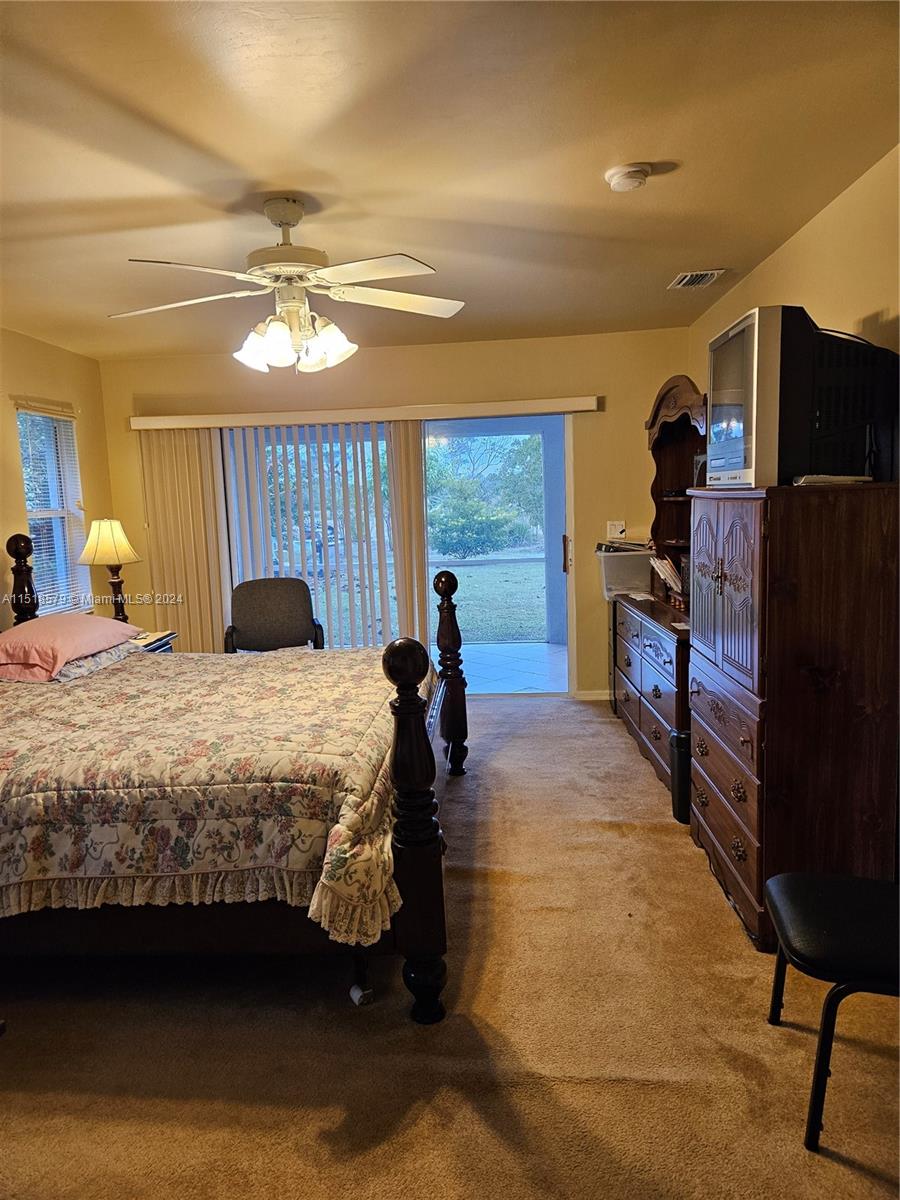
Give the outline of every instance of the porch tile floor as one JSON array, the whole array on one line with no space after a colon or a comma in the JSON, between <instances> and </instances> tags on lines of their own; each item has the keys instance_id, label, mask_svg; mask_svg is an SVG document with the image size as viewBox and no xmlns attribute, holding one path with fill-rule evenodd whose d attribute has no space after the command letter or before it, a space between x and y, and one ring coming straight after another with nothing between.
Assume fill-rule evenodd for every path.
<instances>
[{"instance_id":1,"label":"porch tile floor","mask_svg":"<svg viewBox=\"0 0 900 1200\"><path fill-rule=\"evenodd\" d=\"M463 666L470 694L501 693L564 693L568 692L567 675L567 646L542 642L505 643L465 643L462 648ZM437 649L432 647L433 658L437 662Z\"/></svg>"}]
</instances>

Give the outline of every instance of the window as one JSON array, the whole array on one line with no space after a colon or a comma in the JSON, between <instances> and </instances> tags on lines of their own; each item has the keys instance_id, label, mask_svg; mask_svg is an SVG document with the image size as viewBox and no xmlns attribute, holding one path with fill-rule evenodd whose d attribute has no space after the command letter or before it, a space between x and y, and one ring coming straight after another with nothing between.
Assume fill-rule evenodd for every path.
<instances>
[{"instance_id":1,"label":"window","mask_svg":"<svg viewBox=\"0 0 900 1200\"><path fill-rule=\"evenodd\" d=\"M76 562L85 544L84 518L81 506L81 488L73 420L30 411L19 411L17 415L28 520L28 532L34 544L33 566L39 589L40 608L43 613L71 610L90 606L89 570Z\"/></svg>"},{"instance_id":2,"label":"window","mask_svg":"<svg viewBox=\"0 0 900 1200\"><path fill-rule=\"evenodd\" d=\"M345 425L236 428L222 430L224 473L233 584L254 578L289 575L304 579L310 588L315 616L322 622L328 647L379 645L390 640L398 624L384 427L371 422Z\"/></svg>"}]
</instances>

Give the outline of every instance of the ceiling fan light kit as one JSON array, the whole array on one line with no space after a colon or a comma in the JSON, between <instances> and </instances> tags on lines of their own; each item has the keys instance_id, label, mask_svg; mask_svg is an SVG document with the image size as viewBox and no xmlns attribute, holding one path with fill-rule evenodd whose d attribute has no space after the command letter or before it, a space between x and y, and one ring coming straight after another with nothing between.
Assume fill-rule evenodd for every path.
<instances>
[{"instance_id":1,"label":"ceiling fan light kit","mask_svg":"<svg viewBox=\"0 0 900 1200\"><path fill-rule=\"evenodd\" d=\"M271 223L282 230L282 243L250 252L245 272L160 260L132 259L128 261L173 267L222 276L257 285L251 288L115 314L116 319L220 300L275 293L275 313L250 331L233 357L247 367L267 374L270 367L295 367L298 372L308 373L331 367L347 360L358 349L331 320L310 311L307 294L322 294L336 301L364 304L422 315L449 318L461 309L465 302L354 285L378 280L434 273L433 267L402 253L329 266L328 256L321 250L291 244L290 231L303 217L302 201L287 196L268 199L263 208Z\"/></svg>"}]
</instances>

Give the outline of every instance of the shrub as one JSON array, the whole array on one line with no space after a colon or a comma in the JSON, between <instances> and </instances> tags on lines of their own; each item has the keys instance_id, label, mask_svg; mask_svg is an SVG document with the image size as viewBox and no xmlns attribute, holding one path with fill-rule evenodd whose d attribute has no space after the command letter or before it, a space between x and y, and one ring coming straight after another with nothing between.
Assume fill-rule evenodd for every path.
<instances>
[{"instance_id":1,"label":"shrub","mask_svg":"<svg viewBox=\"0 0 900 1200\"><path fill-rule=\"evenodd\" d=\"M431 546L441 554L462 559L487 554L510 545L510 536L517 526L513 512L486 503L480 496L477 480L457 479L446 482L439 505L429 512L429 538Z\"/></svg>"}]
</instances>

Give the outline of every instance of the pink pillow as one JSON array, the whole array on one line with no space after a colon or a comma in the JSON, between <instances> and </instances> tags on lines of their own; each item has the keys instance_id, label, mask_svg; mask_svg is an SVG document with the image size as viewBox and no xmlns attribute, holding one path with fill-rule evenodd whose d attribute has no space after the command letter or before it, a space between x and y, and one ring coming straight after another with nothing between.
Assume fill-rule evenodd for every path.
<instances>
[{"instance_id":1,"label":"pink pillow","mask_svg":"<svg viewBox=\"0 0 900 1200\"><path fill-rule=\"evenodd\" d=\"M0 633L0 679L12 681L50 681L67 662L120 645L141 632L139 628L122 621L80 613L66 613L38 617Z\"/></svg>"}]
</instances>

